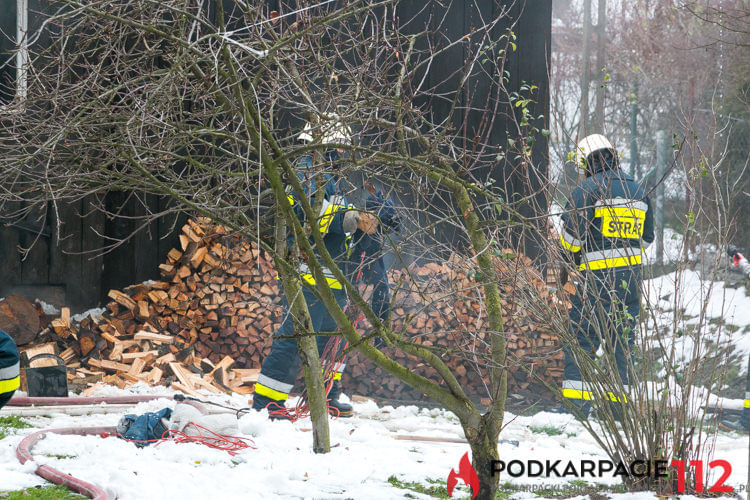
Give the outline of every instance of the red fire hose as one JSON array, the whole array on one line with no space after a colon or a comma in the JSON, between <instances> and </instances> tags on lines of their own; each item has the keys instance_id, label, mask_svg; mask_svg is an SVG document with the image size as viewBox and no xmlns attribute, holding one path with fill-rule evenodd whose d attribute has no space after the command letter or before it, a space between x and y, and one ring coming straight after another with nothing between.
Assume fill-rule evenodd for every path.
<instances>
[{"instance_id":1,"label":"red fire hose","mask_svg":"<svg viewBox=\"0 0 750 500\"><path fill-rule=\"evenodd\" d=\"M149 396L151 395L135 396L88 397L14 397L10 399L6 406L16 406L20 407L33 406L51 406L74 405L85 405L105 403L112 404L132 404L159 399L172 399L172 396Z\"/></svg>"},{"instance_id":2,"label":"red fire hose","mask_svg":"<svg viewBox=\"0 0 750 500\"><path fill-rule=\"evenodd\" d=\"M34 473L56 484L65 486L83 495L96 500L108 500L109 496L103 489L93 484L86 482L46 465L39 465ZM17 457L22 464L33 460L31 450L39 440L45 437L47 433L70 435L95 435L115 432L117 428L109 426L73 428L63 428L42 430L29 435L21 441L16 450ZM40 398L44 399L57 399L55 398Z\"/></svg>"},{"instance_id":3,"label":"red fire hose","mask_svg":"<svg viewBox=\"0 0 750 500\"><path fill-rule=\"evenodd\" d=\"M159 399L172 399L168 396L115 396L109 397L13 397L6 406L26 407L33 406L67 406L99 404L103 403L114 404L132 404ZM107 500L109 497L104 490L100 487L59 471L47 465L39 465L34 473L41 477L56 484L65 486L81 494L97 500ZM21 441L16 450L16 456L22 464L33 460L31 449L48 433L71 435L96 435L116 432L115 427L63 428L42 430L29 435Z\"/></svg>"}]
</instances>

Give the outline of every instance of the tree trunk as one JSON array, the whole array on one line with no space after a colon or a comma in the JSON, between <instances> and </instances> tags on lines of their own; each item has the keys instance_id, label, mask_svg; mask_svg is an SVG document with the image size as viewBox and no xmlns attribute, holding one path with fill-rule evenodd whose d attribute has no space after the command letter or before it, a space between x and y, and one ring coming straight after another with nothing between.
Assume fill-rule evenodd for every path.
<instances>
[{"instance_id":1,"label":"tree trunk","mask_svg":"<svg viewBox=\"0 0 750 500\"><path fill-rule=\"evenodd\" d=\"M583 36L581 82L580 120L579 125L579 138L585 137L589 132L589 97L590 75L590 42L591 20L591 0L584 0Z\"/></svg>"},{"instance_id":2,"label":"tree trunk","mask_svg":"<svg viewBox=\"0 0 750 500\"><path fill-rule=\"evenodd\" d=\"M631 83L631 104L630 127L630 173L633 178L639 179L641 175L640 172L638 144L637 118L638 114L638 81L634 78Z\"/></svg>"},{"instance_id":3,"label":"tree trunk","mask_svg":"<svg viewBox=\"0 0 750 500\"><path fill-rule=\"evenodd\" d=\"M302 364L313 432L313 452L318 453L328 453L330 449L330 437L328 424L326 395L316 341L314 335L305 335L297 337L298 350ZM293 276L284 276L284 271L280 271L285 295L289 304L289 312L293 318L295 334L314 332L312 323L299 281Z\"/></svg>"},{"instance_id":4,"label":"tree trunk","mask_svg":"<svg viewBox=\"0 0 750 500\"><path fill-rule=\"evenodd\" d=\"M313 452L318 453L328 453L330 449L330 436L328 420L326 395L315 336L308 335L297 338L298 351L302 362L313 433ZM295 334L314 331L308 308L303 295L299 277L282 265L277 268L293 321ZM286 253L286 222L291 219L290 215L284 216L284 210L291 211L288 205L281 208L279 201L287 202L281 178L274 164L269 163L267 171L276 197L275 251L282 256ZM299 262L299 256L297 252L289 260L295 264ZM306 238L297 231L297 237ZM293 249L298 252L297 246Z\"/></svg>"},{"instance_id":5,"label":"tree trunk","mask_svg":"<svg viewBox=\"0 0 750 500\"><path fill-rule=\"evenodd\" d=\"M328 421L325 385L322 376L322 372L315 336L305 336L297 340L299 352L302 362L313 433L313 452L318 453L330 453L330 437Z\"/></svg>"},{"instance_id":6,"label":"tree trunk","mask_svg":"<svg viewBox=\"0 0 750 500\"><path fill-rule=\"evenodd\" d=\"M497 445L499 433L494 431L497 427L490 422L485 416L478 427L471 427L465 426L466 431L466 436L469 441L472 454L472 464L475 470L479 480L479 490L476 500L493 500L498 487L500 476L498 473L493 474L493 461L499 460L499 455Z\"/></svg>"},{"instance_id":7,"label":"tree trunk","mask_svg":"<svg viewBox=\"0 0 750 500\"><path fill-rule=\"evenodd\" d=\"M471 447L474 466L479 480L479 492L477 498L490 500L494 499L498 484L499 477L492 474L492 461L499 459L497 444L503 420L507 391L507 372L505 368L507 361L507 354L500 298L495 267L487 252L482 251L490 245L480 227L480 221L467 190L462 186L455 186L454 193L457 203L464 216L467 230L474 249L477 253L476 259L484 281L482 285L490 328L492 335L490 341L492 366L490 374L491 384L490 390L491 402L485 414L475 421L461 422Z\"/></svg>"},{"instance_id":8,"label":"tree trunk","mask_svg":"<svg viewBox=\"0 0 750 500\"><path fill-rule=\"evenodd\" d=\"M594 122L593 131L600 134L604 134L604 103L606 86L605 76L606 72L607 36L607 0L599 0L599 9L597 14L596 27L596 79L598 83L596 87L596 106L594 109Z\"/></svg>"}]
</instances>

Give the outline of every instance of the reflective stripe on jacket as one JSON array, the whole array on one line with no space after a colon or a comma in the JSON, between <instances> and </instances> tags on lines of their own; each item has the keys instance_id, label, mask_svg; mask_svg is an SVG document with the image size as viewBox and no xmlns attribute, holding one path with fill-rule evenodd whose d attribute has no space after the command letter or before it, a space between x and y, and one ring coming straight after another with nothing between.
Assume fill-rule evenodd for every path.
<instances>
[{"instance_id":1,"label":"reflective stripe on jacket","mask_svg":"<svg viewBox=\"0 0 750 500\"><path fill-rule=\"evenodd\" d=\"M343 228L343 220L345 212L349 209L344 193L343 182L339 179L329 174L322 174L325 185L319 188L312 168L313 160L311 156L306 155L299 158L297 162L297 175L309 200L310 204L314 206L316 196L319 189L323 189L323 201L317 221L318 227L323 239L326 248L333 259L343 264L347 257L346 239L347 235ZM300 221L304 224L305 218L301 205L297 202L297 195L290 187L287 191L287 197ZM336 289L341 289L342 285L326 267L323 272L330 287ZM304 281L315 286L315 280L308 267L304 265L300 270L300 275ZM287 241L290 246L294 244L294 237L290 230ZM314 246L314 240L310 236L310 243Z\"/></svg>"},{"instance_id":2,"label":"reflective stripe on jacket","mask_svg":"<svg viewBox=\"0 0 750 500\"><path fill-rule=\"evenodd\" d=\"M20 368L18 351L15 343L11 337L0 329L0 395L13 392L20 387Z\"/></svg>"},{"instance_id":3,"label":"reflective stripe on jacket","mask_svg":"<svg viewBox=\"0 0 750 500\"><path fill-rule=\"evenodd\" d=\"M563 215L563 228L560 240L563 248L576 255L580 270L598 270L638 265L642 264L642 252L654 239L653 211L649 200L640 185L619 168L597 172L580 183L573 192Z\"/></svg>"}]
</instances>

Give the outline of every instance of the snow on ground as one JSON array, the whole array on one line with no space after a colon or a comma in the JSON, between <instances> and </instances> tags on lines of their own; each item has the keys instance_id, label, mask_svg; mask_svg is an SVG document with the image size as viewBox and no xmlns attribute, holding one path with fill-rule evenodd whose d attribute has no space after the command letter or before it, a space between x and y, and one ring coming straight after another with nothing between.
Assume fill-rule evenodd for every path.
<instances>
[{"instance_id":1,"label":"snow on ground","mask_svg":"<svg viewBox=\"0 0 750 500\"><path fill-rule=\"evenodd\" d=\"M666 263L678 262L682 258L684 249L683 246L683 236L679 233L668 227L664 229L664 242L663 247L664 251L663 258L663 262ZM657 254L657 242L653 242L646 250L645 253L646 259L652 262L656 260Z\"/></svg>"},{"instance_id":2,"label":"snow on ground","mask_svg":"<svg viewBox=\"0 0 750 500\"><path fill-rule=\"evenodd\" d=\"M379 407L374 402L354 403L356 417L331 421L331 454L319 455L313 454L309 419L294 423L269 421L263 413L250 412L239 420L242 436L253 440L257 449L248 449L235 456L197 444L165 443L140 449L129 443L112 437L51 435L37 444L33 451L37 463L50 465L62 471L103 486L120 500L177 498L186 499L220 498L225 499L274 498L376 499L429 497L390 485L388 478L393 475L405 482L422 482L432 478L445 481L451 469L457 468L461 456L470 449L467 444L400 440L394 436L461 437L460 425L450 413L435 409L421 409L415 406ZM605 455L588 433L569 416L543 412L529 417L508 415L501 439L518 441L518 445L507 443L499 445L502 460L552 460L573 461L606 459ZM37 429L23 429L0 441L0 490L14 490L43 483L33 472L33 464L20 465L15 458L15 449L21 438ZM747 438L732 434L720 434L713 458L729 460L733 468L728 484L737 487L745 482L748 463ZM27 417L37 428L115 425L120 414L101 414L75 417L57 413L50 417ZM570 478L514 478L504 475L500 480L518 486L566 486ZM133 414L154 411L175 404L171 399L141 403L133 408ZM649 493L611 494L616 499L656 499ZM136 386L130 392L172 394L167 389ZM123 395L125 391L108 387L96 395ZM228 402L238 407L247 403L243 397L236 396ZM513 498L540 498L530 492L518 492ZM591 481L611 485L620 481L610 477ZM467 498L465 490L455 497Z\"/></svg>"},{"instance_id":3,"label":"snow on ground","mask_svg":"<svg viewBox=\"0 0 750 500\"><path fill-rule=\"evenodd\" d=\"M645 282L644 289L645 299L655 312L657 320L656 328L651 324L652 330L656 330L668 344L675 343L677 350L685 359L693 356L693 339L690 335L674 336L674 311L681 311L680 327L701 324L705 325L700 334L701 341L724 345L731 344L740 358L742 373L746 372L750 345L750 298L747 294L745 287L729 288L721 281L704 280L695 270L683 270L664 275ZM708 324L720 320L724 324L724 328L707 327ZM680 290L676 295L675 290Z\"/></svg>"}]
</instances>

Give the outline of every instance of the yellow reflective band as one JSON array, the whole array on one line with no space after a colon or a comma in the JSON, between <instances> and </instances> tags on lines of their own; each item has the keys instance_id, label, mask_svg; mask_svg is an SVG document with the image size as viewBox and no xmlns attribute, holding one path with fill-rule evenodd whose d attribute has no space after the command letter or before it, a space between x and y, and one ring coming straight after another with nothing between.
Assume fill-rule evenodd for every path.
<instances>
[{"instance_id":1,"label":"yellow reflective band","mask_svg":"<svg viewBox=\"0 0 750 500\"><path fill-rule=\"evenodd\" d=\"M562 392L563 397L570 399L580 399L589 401L593 400L593 396L591 392L576 389L564 388ZM607 396L610 401L616 402L627 403L627 399L625 395L618 397L614 393L608 392Z\"/></svg>"},{"instance_id":2,"label":"yellow reflective band","mask_svg":"<svg viewBox=\"0 0 750 500\"><path fill-rule=\"evenodd\" d=\"M745 399L744 402L744 408L750 408L750 401L749 399Z\"/></svg>"},{"instance_id":3,"label":"yellow reflective band","mask_svg":"<svg viewBox=\"0 0 750 500\"><path fill-rule=\"evenodd\" d=\"M567 388L563 388L562 393L563 397L570 399L574 399L593 400L591 392L587 391L580 390Z\"/></svg>"},{"instance_id":4,"label":"yellow reflective band","mask_svg":"<svg viewBox=\"0 0 750 500\"><path fill-rule=\"evenodd\" d=\"M284 401L288 399L288 394L283 392L277 391L259 383L256 383L255 388L255 394L263 396L279 401Z\"/></svg>"},{"instance_id":5,"label":"yellow reflective band","mask_svg":"<svg viewBox=\"0 0 750 500\"><path fill-rule=\"evenodd\" d=\"M634 255L628 256L602 259L581 263L578 270L598 270L602 269L622 267L641 264L641 255Z\"/></svg>"},{"instance_id":6,"label":"yellow reflective band","mask_svg":"<svg viewBox=\"0 0 750 500\"><path fill-rule=\"evenodd\" d=\"M20 386L20 375L10 379L4 380L0 380L0 394L7 393L17 390Z\"/></svg>"},{"instance_id":7,"label":"yellow reflective band","mask_svg":"<svg viewBox=\"0 0 750 500\"><path fill-rule=\"evenodd\" d=\"M343 288L340 282L336 278L326 277L327 282L330 288L335 289L341 289ZM314 278L311 274L305 273L301 273L300 276L309 284L314 286L316 283Z\"/></svg>"},{"instance_id":8,"label":"yellow reflective band","mask_svg":"<svg viewBox=\"0 0 750 500\"><path fill-rule=\"evenodd\" d=\"M643 235L646 212L642 209L621 206L617 207L609 207L595 208L595 217L602 219L601 231L603 236L613 238L640 239Z\"/></svg>"},{"instance_id":9,"label":"yellow reflective band","mask_svg":"<svg viewBox=\"0 0 750 500\"><path fill-rule=\"evenodd\" d=\"M560 236L561 245L567 250L573 252L578 252L582 249L581 248L580 246L576 246L571 244L565 240L564 236Z\"/></svg>"},{"instance_id":10,"label":"yellow reflective band","mask_svg":"<svg viewBox=\"0 0 750 500\"><path fill-rule=\"evenodd\" d=\"M319 221L319 227L320 233L324 235L328 233L331 224L336 213L341 210L346 210L346 206L330 204L324 209Z\"/></svg>"},{"instance_id":11,"label":"yellow reflective band","mask_svg":"<svg viewBox=\"0 0 750 500\"><path fill-rule=\"evenodd\" d=\"M342 374L341 372L336 372L333 377L333 380L341 380Z\"/></svg>"},{"instance_id":12,"label":"yellow reflective band","mask_svg":"<svg viewBox=\"0 0 750 500\"><path fill-rule=\"evenodd\" d=\"M287 195L287 199L290 205L294 205L295 203L294 197L291 195Z\"/></svg>"},{"instance_id":13,"label":"yellow reflective band","mask_svg":"<svg viewBox=\"0 0 750 500\"><path fill-rule=\"evenodd\" d=\"M608 397L610 401L623 403L627 403L627 399L625 395L623 395L619 398L614 394L610 392L607 393Z\"/></svg>"}]
</instances>

